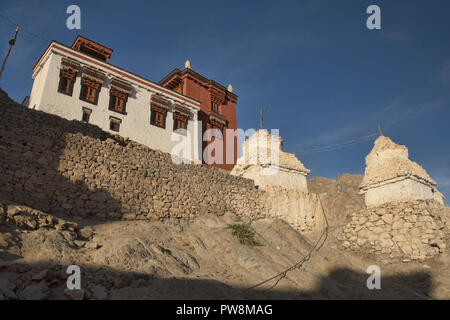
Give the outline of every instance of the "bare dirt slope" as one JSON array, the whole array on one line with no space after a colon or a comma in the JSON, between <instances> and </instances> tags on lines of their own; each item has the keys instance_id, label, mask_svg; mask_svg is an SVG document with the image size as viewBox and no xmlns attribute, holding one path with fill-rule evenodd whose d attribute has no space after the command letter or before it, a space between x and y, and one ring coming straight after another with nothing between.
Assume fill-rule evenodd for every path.
<instances>
[{"instance_id":1,"label":"bare dirt slope","mask_svg":"<svg viewBox=\"0 0 450 320\"><path fill-rule=\"evenodd\" d=\"M275 219L263 219L251 223L260 246L242 245L228 228L228 224L245 223L234 216L229 214L221 216L206 216L197 218L193 221L173 220L162 222L134 221L118 221L107 223L85 220L78 221L79 229L68 222L59 221L53 226L45 224L33 230L19 218L0 224L0 299L59 299L80 298L66 290L66 267L75 263L82 268L82 298L87 299L244 299L252 298L265 299L404 299L446 299L450 297L449 289L448 250L436 259L419 263L392 265L383 265L373 259L361 258L341 249L335 238L342 228L331 223L325 244L299 268L290 272L278 282L274 280L254 289L245 289L281 272L303 258L309 253L317 238L318 234L302 235L283 221ZM366 268L372 264L380 265L382 272L382 290L368 290L366 286ZM336 197L336 190L328 193L330 198ZM7 215L13 206L4 206ZM339 221L330 213L330 221Z\"/></svg>"}]
</instances>

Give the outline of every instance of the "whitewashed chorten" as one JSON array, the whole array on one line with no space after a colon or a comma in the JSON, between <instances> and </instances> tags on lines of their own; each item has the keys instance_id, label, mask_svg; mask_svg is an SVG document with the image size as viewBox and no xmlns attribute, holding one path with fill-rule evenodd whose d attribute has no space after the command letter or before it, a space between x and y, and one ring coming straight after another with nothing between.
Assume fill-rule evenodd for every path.
<instances>
[{"instance_id":1,"label":"whitewashed chorten","mask_svg":"<svg viewBox=\"0 0 450 320\"><path fill-rule=\"evenodd\" d=\"M406 146L396 144L389 138L381 135L375 142L374 147L370 153L366 156L366 165L365 174L360 187L361 193L365 195L365 200L366 206L371 207L380 205L388 202L422 200L428 200L433 199L442 204L444 196L436 189L436 183L420 165L408 159L408 150Z\"/></svg>"}]
</instances>

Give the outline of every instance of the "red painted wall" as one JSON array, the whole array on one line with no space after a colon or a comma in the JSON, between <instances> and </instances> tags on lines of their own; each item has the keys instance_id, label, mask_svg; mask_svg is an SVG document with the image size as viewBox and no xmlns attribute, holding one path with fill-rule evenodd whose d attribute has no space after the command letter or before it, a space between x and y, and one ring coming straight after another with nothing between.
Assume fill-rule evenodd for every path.
<instances>
[{"instance_id":1,"label":"red painted wall","mask_svg":"<svg viewBox=\"0 0 450 320\"><path fill-rule=\"evenodd\" d=\"M211 94L208 89L207 85L195 80L188 76L183 78L183 94L188 97L197 100L201 103L200 107L199 118L202 122L202 135L209 127L209 115L211 104ZM227 142L226 133L225 129L237 129L236 112L235 107L236 103L228 98L226 98L224 103L220 107L220 114L226 117L228 124L224 129L224 137L223 164L214 164L212 166L227 170L232 170L237 160L237 138L234 139L234 147L233 164L226 164L226 147L228 143L233 143L233 141ZM203 142L203 151L206 146L208 142ZM219 90L226 93L223 89ZM214 88L218 89L220 88L216 87Z\"/></svg>"}]
</instances>

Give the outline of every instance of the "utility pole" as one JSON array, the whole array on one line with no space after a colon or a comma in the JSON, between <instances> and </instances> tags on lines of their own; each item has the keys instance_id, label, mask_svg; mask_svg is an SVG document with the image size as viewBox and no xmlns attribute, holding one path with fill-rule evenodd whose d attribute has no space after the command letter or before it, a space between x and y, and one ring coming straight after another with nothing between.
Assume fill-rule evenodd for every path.
<instances>
[{"instance_id":1,"label":"utility pole","mask_svg":"<svg viewBox=\"0 0 450 320\"><path fill-rule=\"evenodd\" d=\"M12 48L15 44L17 36L19 29L19 27L16 27L15 32L13 37L9 42L9 48L2 64L0 71L0 80L2 75L2 74L4 70L6 62L8 58Z\"/></svg>"}]
</instances>

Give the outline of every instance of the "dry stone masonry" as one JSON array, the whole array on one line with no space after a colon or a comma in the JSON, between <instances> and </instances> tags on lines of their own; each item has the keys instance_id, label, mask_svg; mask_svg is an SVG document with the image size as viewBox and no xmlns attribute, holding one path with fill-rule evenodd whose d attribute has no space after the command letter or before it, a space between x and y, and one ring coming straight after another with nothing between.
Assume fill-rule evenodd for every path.
<instances>
[{"instance_id":1,"label":"dry stone masonry","mask_svg":"<svg viewBox=\"0 0 450 320\"><path fill-rule=\"evenodd\" d=\"M203 214L214 214L221 215L228 212L250 219L257 219L275 215L284 219L300 230L308 231L316 226L317 202L313 195L307 193L306 176L309 172L293 155L281 153L282 179L268 189L258 188L253 180L243 177L232 175L223 170L188 164L174 164L169 154L154 150L125 138L107 133L95 126L77 121L68 121L57 116L25 108L10 100L4 92L0 90L0 203L5 201L31 207L56 216L92 217L104 220L161 220L169 218L190 219ZM298 188L293 188L289 183L297 184ZM280 182L290 181L287 186ZM289 174L295 177L289 181Z\"/></svg>"},{"instance_id":2,"label":"dry stone masonry","mask_svg":"<svg viewBox=\"0 0 450 320\"><path fill-rule=\"evenodd\" d=\"M10 100L4 92L0 90L0 201L5 200L31 207L56 216L92 216L102 219L143 219L156 220L168 218L178 218L189 219L204 213L222 214L229 211L241 216L250 217L264 217L264 192L256 189L253 181L231 175L219 169L209 169L198 165L174 164L170 155L149 148L121 137L108 134L95 126L75 121L70 121L43 112L27 109Z\"/></svg>"},{"instance_id":3,"label":"dry stone masonry","mask_svg":"<svg viewBox=\"0 0 450 320\"><path fill-rule=\"evenodd\" d=\"M450 208L440 204L433 200L417 200L408 202L389 203L376 207L367 208L354 212L351 216L351 220L344 229L340 239L344 248L365 254L374 253L387 262L401 261L408 262L412 260L423 260L437 255L449 246L450 214Z\"/></svg>"}]
</instances>

